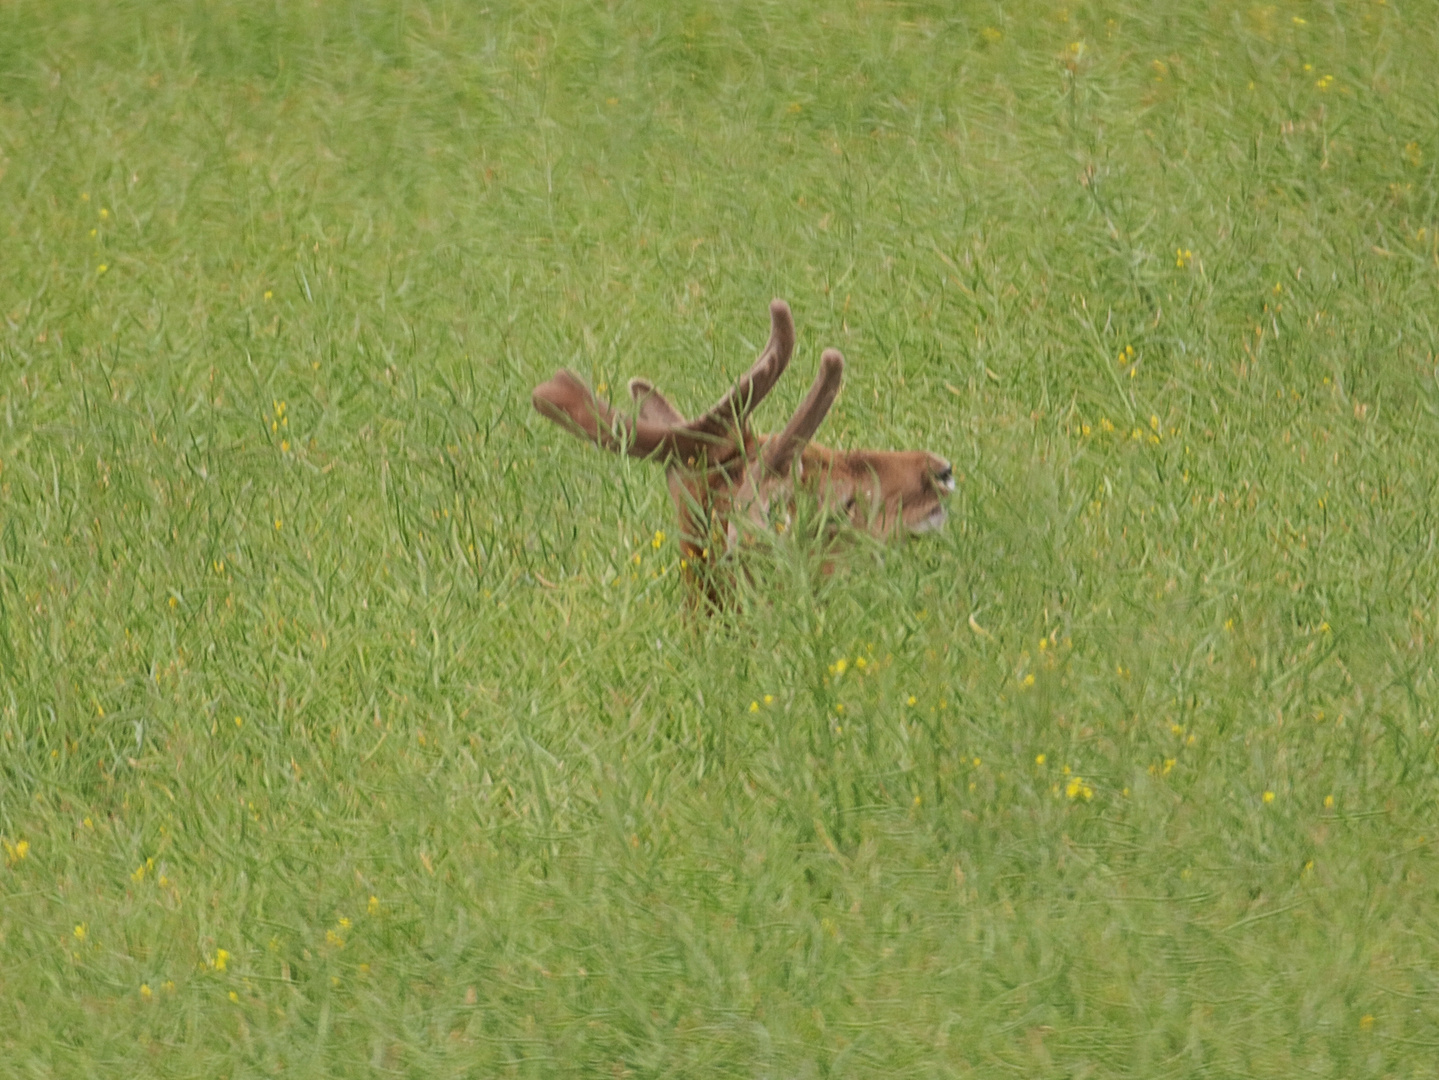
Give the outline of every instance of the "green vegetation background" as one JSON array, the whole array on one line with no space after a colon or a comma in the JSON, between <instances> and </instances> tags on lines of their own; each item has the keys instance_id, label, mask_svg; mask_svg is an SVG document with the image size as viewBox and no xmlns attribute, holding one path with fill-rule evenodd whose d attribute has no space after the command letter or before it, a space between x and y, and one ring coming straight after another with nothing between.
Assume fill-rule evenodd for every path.
<instances>
[{"instance_id":1,"label":"green vegetation background","mask_svg":"<svg viewBox=\"0 0 1439 1080\"><path fill-rule=\"evenodd\" d=\"M1439 10L1434 3L505 3L0 0L0 1075L47 1076L1431 1076L1439 1045L1436 702L1439 277ZM607 458L532 414L529 388L562 364L611 387L644 373L690 410L714 398L756 352L772 295L794 305L801 348L762 419L779 424L828 344L848 355L847 386L823 432L832 444L932 448L961 476L944 535L886 549L859 548L830 579L792 548L758 570L758 597L725 619L688 613L665 486L653 466Z\"/></svg>"}]
</instances>

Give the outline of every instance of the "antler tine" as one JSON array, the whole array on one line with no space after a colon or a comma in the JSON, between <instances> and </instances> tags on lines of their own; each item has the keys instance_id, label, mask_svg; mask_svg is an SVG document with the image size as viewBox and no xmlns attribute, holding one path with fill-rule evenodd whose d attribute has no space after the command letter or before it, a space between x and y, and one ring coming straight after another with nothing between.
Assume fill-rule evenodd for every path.
<instances>
[{"instance_id":1,"label":"antler tine","mask_svg":"<svg viewBox=\"0 0 1439 1080\"><path fill-rule=\"evenodd\" d=\"M814 434L826 416L840 389L844 364L842 354L836 349L826 349L822 356L818 373L807 395L783 430L767 442L762 453L765 468L770 474L784 477L789 475L794 460Z\"/></svg>"},{"instance_id":2,"label":"antler tine","mask_svg":"<svg viewBox=\"0 0 1439 1080\"><path fill-rule=\"evenodd\" d=\"M593 442L605 449L641 458L648 457L660 450L667 454L692 450L692 441L671 426L643 419L633 420L617 416L608 404L598 399L574 373L561 368L550 380L534 388L531 401L537 411L573 434ZM617 428L629 437L617 434Z\"/></svg>"},{"instance_id":3,"label":"antler tine","mask_svg":"<svg viewBox=\"0 0 1439 1080\"><path fill-rule=\"evenodd\" d=\"M641 378L634 378L629 381L628 388L631 396L638 408L638 415L641 420L670 426L682 425L686 422L684 417L648 380Z\"/></svg>"},{"instance_id":4,"label":"antler tine","mask_svg":"<svg viewBox=\"0 0 1439 1080\"><path fill-rule=\"evenodd\" d=\"M772 388L787 366L794 349L795 331L791 312L784 300L774 299L770 305L772 328L768 343L753 365L707 413L685 426L696 435L708 441L717 441L742 426L752 411Z\"/></svg>"}]
</instances>

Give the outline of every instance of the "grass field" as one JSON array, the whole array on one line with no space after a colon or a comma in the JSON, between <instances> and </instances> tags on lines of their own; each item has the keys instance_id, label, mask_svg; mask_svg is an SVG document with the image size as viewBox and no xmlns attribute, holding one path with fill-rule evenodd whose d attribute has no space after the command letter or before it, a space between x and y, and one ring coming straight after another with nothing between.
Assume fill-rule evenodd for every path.
<instances>
[{"instance_id":1,"label":"grass field","mask_svg":"<svg viewBox=\"0 0 1439 1080\"><path fill-rule=\"evenodd\" d=\"M0 0L0 1075L22 1077L1431 1077L1439 1056L1439 558L1439 4L1399 3L557 3ZM829 578L801 545L756 566L749 600L712 619L687 609L669 496L656 466L602 455L532 413L529 389L562 364L613 388L642 373L691 411L712 401L763 344L771 296L793 304L801 344L760 425L787 418L828 344L846 352L847 384L821 434L831 445L927 448L951 458L960 479L944 534L888 548L857 544Z\"/></svg>"}]
</instances>

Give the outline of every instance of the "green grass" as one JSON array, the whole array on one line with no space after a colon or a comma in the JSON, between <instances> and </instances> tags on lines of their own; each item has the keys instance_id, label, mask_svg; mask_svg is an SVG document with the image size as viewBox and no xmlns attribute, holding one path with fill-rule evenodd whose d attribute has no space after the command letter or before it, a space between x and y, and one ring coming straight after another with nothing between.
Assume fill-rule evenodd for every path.
<instances>
[{"instance_id":1,"label":"green grass","mask_svg":"<svg viewBox=\"0 0 1439 1080\"><path fill-rule=\"evenodd\" d=\"M27 1076L1430 1077L1439 1048L1439 686L1439 385L1439 10L1434 3L719 4L287 3L0 0L0 1024L0 1075ZM792 303L801 335L794 368L760 418L778 427L829 344L847 354L847 385L822 432L829 444L933 449L962 477L945 534L887 548L857 546L834 577L783 544L744 605L713 619L689 612L660 470L600 454L532 413L528 390L562 364L611 387L646 374L689 411L714 399L761 345L772 295Z\"/></svg>"}]
</instances>

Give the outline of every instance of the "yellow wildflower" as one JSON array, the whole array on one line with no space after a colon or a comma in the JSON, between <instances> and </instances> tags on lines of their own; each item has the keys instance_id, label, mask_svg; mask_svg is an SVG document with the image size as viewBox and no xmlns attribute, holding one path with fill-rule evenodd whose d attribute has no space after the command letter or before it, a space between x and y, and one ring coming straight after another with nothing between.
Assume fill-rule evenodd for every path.
<instances>
[{"instance_id":1,"label":"yellow wildflower","mask_svg":"<svg viewBox=\"0 0 1439 1080\"><path fill-rule=\"evenodd\" d=\"M140 995L142 999L147 1002L151 1000L153 996L153 992L148 984L142 984L139 990Z\"/></svg>"},{"instance_id":2,"label":"yellow wildflower","mask_svg":"<svg viewBox=\"0 0 1439 1080\"><path fill-rule=\"evenodd\" d=\"M1262 794L1262 799L1265 804L1270 804L1274 802L1276 796L1272 790L1267 790Z\"/></svg>"}]
</instances>

